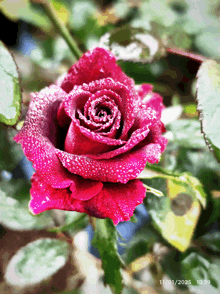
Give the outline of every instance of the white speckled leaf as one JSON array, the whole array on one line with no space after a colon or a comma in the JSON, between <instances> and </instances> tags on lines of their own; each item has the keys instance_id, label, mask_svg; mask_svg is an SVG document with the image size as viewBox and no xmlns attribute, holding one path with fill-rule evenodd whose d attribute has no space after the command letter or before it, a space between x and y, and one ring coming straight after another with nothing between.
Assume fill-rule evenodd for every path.
<instances>
[{"instance_id":1,"label":"white speckled leaf","mask_svg":"<svg viewBox=\"0 0 220 294\"><path fill-rule=\"evenodd\" d=\"M21 92L19 83L19 79L17 70L16 65L11 55L2 42L0 40L0 87L1 91L0 100L0 121L8 125L14 125L17 121L20 115L21 107Z\"/></svg>"},{"instance_id":2,"label":"white speckled leaf","mask_svg":"<svg viewBox=\"0 0 220 294\"><path fill-rule=\"evenodd\" d=\"M161 41L157 38L150 32L144 30L140 28L132 28L127 26L123 26L125 27L118 28L102 36L100 40L99 47L103 47L103 48L111 50L114 55L120 60L123 60L139 62L151 62L155 59L157 59L165 55L165 50L163 45Z\"/></svg>"},{"instance_id":3,"label":"white speckled leaf","mask_svg":"<svg viewBox=\"0 0 220 294\"><path fill-rule=\"evenodd\" d=\"M216 157L220 160L220 64L213 60L208 60L203 62L197 74L198 78L197 85L197 93L198 109L200 112L200 119L202 123L202 129L205 136L206 142L209 146L214 152Z\"/></svg>"},{"instance_id":4,"label":"white speckled leaf","mask_svg":"<svg viewBox=\"0 0 220 294\"><path fill-rule=\"evenodd\" d=\"M45 280L57 272L61 268L65 265L69 254L69 250L68 245L66 242L55 239L46 238L42 238L28 244L20 249L12 258L9 262L6 272L5 277L7 283L14 286L18 286L23 287L29 285L33 285Z\"/></svg>"}]
</instances>

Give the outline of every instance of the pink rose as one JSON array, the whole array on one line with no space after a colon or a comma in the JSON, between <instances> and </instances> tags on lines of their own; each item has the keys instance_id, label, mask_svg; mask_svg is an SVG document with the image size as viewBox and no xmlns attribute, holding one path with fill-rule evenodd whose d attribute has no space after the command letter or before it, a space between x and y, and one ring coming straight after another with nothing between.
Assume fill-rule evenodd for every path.
<instances>
[{"instance_id":1,"label":"pink rose","mask_svg":"<svg viewBox=\"0 0 220 294\"><path fill-rule=\"evenodd\" d=\"M145 84L136 89L133 80L125 75L117 64L114 55L110 52L101 48L96 48L92 51L85 53L79 61L71 67L68 73L61 82L33 94L25 122L21 130L15 137L15 141L21 143L24 153L33 164L36 171L32 178L30 209L33 214L37 214L46 210L55 209L83 212L99 218L111 218L116 225L119 221L129 220L135 209L143 200L146 191L141 181L135 178L144 169L146 162L157 163L160 159L161 155L168 141L161 134L165 130L163 124L160 120L163 106L162 99L158 94L152 92L152 85Z\"/></svg>"}]
</instances>

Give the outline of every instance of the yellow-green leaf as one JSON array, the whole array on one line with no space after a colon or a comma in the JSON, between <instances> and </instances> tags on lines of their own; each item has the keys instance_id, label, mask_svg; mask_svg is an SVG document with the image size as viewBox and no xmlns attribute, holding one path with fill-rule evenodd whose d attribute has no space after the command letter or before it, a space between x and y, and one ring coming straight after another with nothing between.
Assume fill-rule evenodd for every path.
<instances>
[{"instance_id":1,"label":"yellow-green leaf","mask_svg":"<svg viewBox=\"0 0 220 294\"><path fill-rule=\"evenodd\" d=\"M151 180L151 186L156 187L161 190L167 196L160 197L156 197L148 192L145 200L145 205L152 218L154 224L165 239L172 245L182 252L186 250L190 245L193 234L198 221L201 210L201 207L195 191L188 181L183 178L181 179L176 178L170 179L159 178Z\"/></svg>"}]
</instances>

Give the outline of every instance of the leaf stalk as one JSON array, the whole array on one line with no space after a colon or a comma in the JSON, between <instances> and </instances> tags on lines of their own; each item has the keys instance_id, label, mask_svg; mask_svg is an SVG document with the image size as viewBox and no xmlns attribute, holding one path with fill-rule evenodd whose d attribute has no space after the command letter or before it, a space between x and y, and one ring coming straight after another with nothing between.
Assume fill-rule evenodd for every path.
<instances>
[{"instance_id":1,"label":"leaf stalk","mask_svg":"<svg viewBox=\"0 0 220 294\"><path fill-rule=\"evenodd\" d=\"M50 19L52 23L55 27L59 33L63 38L66 42L75 58L77 58L77 60L81 57L83 53L82 52L79 48L77 44L73 38L70 34L68 30L64 24L63 24L59 18L55 9L49 0L44 0L40 1L40 2L44 8L46 13Z\"/></svg>"}]
</instances>

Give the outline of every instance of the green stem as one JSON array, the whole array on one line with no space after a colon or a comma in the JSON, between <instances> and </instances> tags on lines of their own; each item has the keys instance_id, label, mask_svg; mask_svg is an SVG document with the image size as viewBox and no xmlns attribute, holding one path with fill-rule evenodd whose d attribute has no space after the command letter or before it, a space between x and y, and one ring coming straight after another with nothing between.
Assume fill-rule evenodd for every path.
<instances>
[{"instance_id":1,"label":"green stem","mask_svg":"<svg viewBox=\"0 0 220 294\"><path fill-rule=\"evenodd\" d=\"M60 34L64 39L69 47L74 56L78 59L80 58L83 53L82 53L77 44L72 37L66 27L60 20L58 16L56 11L51 3L47 0L42 0L41 3L45 10L48 16L53 24Z\"/></svg>"}]
</instances>

